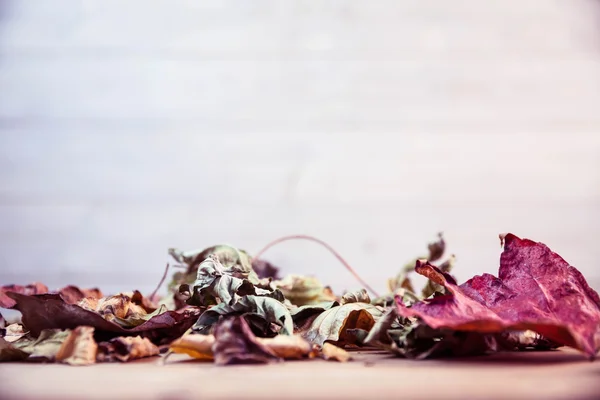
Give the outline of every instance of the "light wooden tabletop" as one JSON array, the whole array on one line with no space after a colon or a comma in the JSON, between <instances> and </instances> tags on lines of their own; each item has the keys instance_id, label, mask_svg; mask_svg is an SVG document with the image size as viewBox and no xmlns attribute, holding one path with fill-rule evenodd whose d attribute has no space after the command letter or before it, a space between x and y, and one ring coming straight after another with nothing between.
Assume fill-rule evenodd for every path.
<instances>
[{"instance_id":1,"label":"light wooden tabletop","mask_svg":"<svg viewBox=\"0 0 600 400\"><path fill-rule=\"evenodd\" d=\"M319 360L288 362L271 365L250 365L218 367L209 362L192 361L185 356L173 356L164 367L160 359L154 358L126 364L99 364L88 367L75 367L53 364L0 364L1 387L0 397L14 399L158 399L218 398L302 399L313 398L374 399L393 398L416 399L590 399L600 397L600 362L590 362L579 354L568 350L551 352L498 354L492 356L455 360L414 361L396 358L380 353L354 353L355 361L344 364Z\"/></svg>"}]
</instances>

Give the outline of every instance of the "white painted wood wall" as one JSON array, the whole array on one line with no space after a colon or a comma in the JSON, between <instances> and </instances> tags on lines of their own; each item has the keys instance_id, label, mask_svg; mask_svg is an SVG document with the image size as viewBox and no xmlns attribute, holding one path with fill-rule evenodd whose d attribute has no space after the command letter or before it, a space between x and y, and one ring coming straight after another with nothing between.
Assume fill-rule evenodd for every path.
<instances>
[{"instance_id":1,"label":"white painted wood wall","mask_svg":"<svg viewBox=\"0 0 600 400\"><path fill-rule=\"evenodd\" d=\"M227 241L253 252L280 235L306 232L326 240L341 252L370 283L380 289L405 261L419 254L441 229L459 260L456 274L461 281L479 272L496 272L500 248L497 234L506 231L544 242L585 273L593 287L600 288L600 3L587 0L497 0L275 1L3 0L0 9L0 284L42 281L54 288L68 283L99 286L107 291L138 289L150 291L162 275L168 247L197 248ZM312 273L341 290L358 286L327 252L309 243L288 243L265 255L288 272Z\"/></svg>"}]
</instances>

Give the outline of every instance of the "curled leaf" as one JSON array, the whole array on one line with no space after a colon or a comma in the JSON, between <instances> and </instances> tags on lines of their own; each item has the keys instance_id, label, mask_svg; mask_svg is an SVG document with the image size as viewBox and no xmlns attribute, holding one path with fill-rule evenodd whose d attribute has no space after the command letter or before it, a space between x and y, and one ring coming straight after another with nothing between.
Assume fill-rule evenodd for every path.
<instances>
[{"instance_id":1,"label":"curled leaf","mask_svg":"<svg viewBox=\"0 0 600 400\"><path fill-rule=\"evenodd\" d=\"M56 354L56 360L60 362L72 365L89 365L95 363L96 357L97 345L93 338L94 328L87 326L80 326L69 332Z\"/></svg>"},{"instance_id":2,"label":"curled leaf","mask_svg":"<svg viewBox=\"0 0 600 400\"><path fill-rule=\"evenodd\" d=\"M115 362L113 361L125 362L137 359L159 355L159 348L146 338L139 336L131 337L120 337L114 338L108 341L99 343L96 358L97 362Z\"/></svg>"}]
</instances>

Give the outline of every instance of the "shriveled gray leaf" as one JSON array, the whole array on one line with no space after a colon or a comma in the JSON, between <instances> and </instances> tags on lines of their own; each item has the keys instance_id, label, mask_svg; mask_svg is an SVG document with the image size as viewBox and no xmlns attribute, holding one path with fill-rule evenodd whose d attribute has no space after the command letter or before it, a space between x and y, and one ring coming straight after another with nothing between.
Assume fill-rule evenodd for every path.
<instances>
[{"instance_id":1,"label":"shriveled gray leaf","mask_svg":"<svg viewBox=\"0 0 600 400\"><path fill-rule=\"evenodd\" d=\"M200 333L209 333L212 326L218 321L220 316L228 316L244 314L251 318L256 318L269 324L274 324L280 328L280 333L289 335L293 334L293 321L290 313L286 306L280 301L274 298L266 296L248 295L242 297L236 302L232 304L221 303L205 311L200 317L194 326L193 330Z\"/></svg>"},{"instance_id":2,"label":"shriveled gray leaf","mask_svg":"<svg viewBox=\"0 0 600 400\"><path fill-rule=\"evenodd\" d=\"M498 344L495 335L488 335L475 332L462 332L445 329L433 329L419 321L399 317L394 309L389 309L377 322L364 340L364 344L387 350L401 357L413 359L417 359L470 356L478 355L497 350Z\"/></svg>"}]
</instances>

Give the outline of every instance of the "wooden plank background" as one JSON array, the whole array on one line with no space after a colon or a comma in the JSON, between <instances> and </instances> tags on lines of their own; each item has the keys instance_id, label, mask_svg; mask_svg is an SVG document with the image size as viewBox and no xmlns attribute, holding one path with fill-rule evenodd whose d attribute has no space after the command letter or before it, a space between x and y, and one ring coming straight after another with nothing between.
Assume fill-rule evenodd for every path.
<instances>
[{"instance_id":1,"label":"wooden plank background","mask_svg":"<svg viewBox=\"0 0 600 400\"><path fill-rule=\"evenodd\" d=\"M426 242L442 229L459 261L456 274L462 281L479 272L496 272L500 250L497 234L507 231L544 242L581 270L595 288L600 288L600 113L600 80L599 5L597 1L525 0L520 2L464 0L278 1L6 0L0 3L0 283L26 283L35 279L55 287L69 283L99 286L107 291L153 288L161 276L169 247L196 248L227 241L253 252L277 236L294 233L312 233L333 245L379 290L404 262L424 251ZM338 290L357 288L357 283L322 249L308 243L288 243L266 254L286 271L315 274Z\"/></svg>"}]
</instances>

